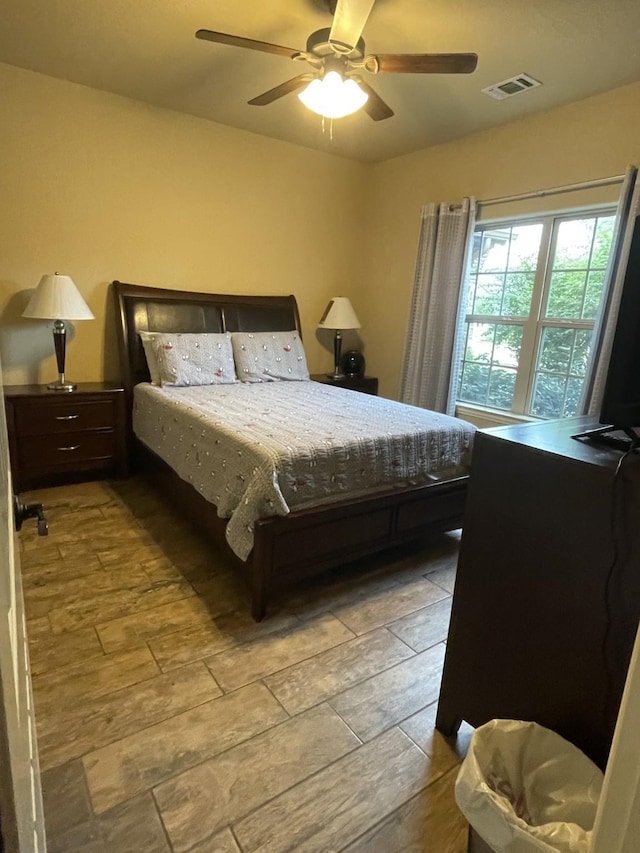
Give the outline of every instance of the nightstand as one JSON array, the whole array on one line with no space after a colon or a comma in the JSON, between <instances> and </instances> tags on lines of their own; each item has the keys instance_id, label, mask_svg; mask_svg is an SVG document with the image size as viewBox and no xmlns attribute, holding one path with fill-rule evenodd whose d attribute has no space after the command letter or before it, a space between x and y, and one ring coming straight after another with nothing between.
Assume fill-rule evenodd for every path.
<instances>
[{"instance_id":1,"label":"nightstand","mask_svg":"<svg viewBox=\"0 0 640 853\"><path fill-rule=\"evenodd\" d=\"M377 395L378 389L378 378L369 376L344 376L339 378L335 378L326 374L312 374L309 379L317 382L373 395Z\"/></svg>"},{"instance_id":2,"label":"nightstand","mask_svg":"<svg viewBox=\"0 0 640 853\"><path fill-rule=\"evenodd\" d=\"M98 479L108 476L126 476L128 472L126 435L125 398L124 388L114 383L79 383L75 392L53 391L42 385L5 386L4 392L12 473L15 492L85 479Z\"/></svg>"}]
</instances>

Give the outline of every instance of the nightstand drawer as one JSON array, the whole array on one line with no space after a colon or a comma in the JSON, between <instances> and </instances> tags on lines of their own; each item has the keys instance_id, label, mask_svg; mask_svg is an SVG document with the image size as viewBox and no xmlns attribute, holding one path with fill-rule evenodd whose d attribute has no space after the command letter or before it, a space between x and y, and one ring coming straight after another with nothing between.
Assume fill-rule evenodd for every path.
<instances>
[{"instance_id":1,"label":"nightstand drawer","mask_svg":"<svg viewBox=\"0 0 640 853\"><path fill-rule=\"evenodd\" d=\"M21 436L50 435L56 433L78 432L100 428L112 428L115 422L114 400L108 399L85 401L75 398L53 403L24 401L16 409L15 417L17 433Z\"/></svg>"},{"instance_id":2,"label":"nightstand drawer","mask_svg":"<svg viewBox=\"0 0 640 853\"><path fill-rule=\"evenodd\" d=\"M69 432L62 435L51 435L31 436L20 441L18 453L20 466L24 471L67 468L72 469L78 467L83 469L87 467L87 463L92 467L109 467L116 454L116 436L112 428L103 431Z\"/></svg>"}]
</instances>

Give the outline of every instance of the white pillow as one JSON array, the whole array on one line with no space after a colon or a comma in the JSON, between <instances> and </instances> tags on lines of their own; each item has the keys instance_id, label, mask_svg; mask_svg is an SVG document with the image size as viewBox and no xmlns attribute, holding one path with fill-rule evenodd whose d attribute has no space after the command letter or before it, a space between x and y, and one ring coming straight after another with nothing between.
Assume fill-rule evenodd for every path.
<instances>
[{"instance_id":1,"label":"white pillow","mask_svg":"<svg viewBox=\"0 0 640 853\"><path fill-rule=\"evenodd\" d=\"M144 350L152 384L157 385L161 385L160 374L156 355L154 350L153 343L159 333L153 332L140 331L138 333L143 345Z\"/></svg>"},{"instance_id":2,"label":"white pillow","mask_svg":"<svg viewBox=\"0 0 640 853\"><path fill-rule=\"evenodd\" d=\"M278 332L232 333L233 350L238 378L245 382L257 382L287 380L308 380L309 376L304 349L299 333L293 330Z\"/></svg>"},{"instance_id":3,"label":"white pillow","mask_svg":"<svg viewBox=\"0 0 640 853\"><path fill-rule=\"evenodd\" d=\"M159 372L159 378L161 386L191 386L235 383L237 379L235 371L231 338L230 333L156 333L152 344L157 361Z\"/></svg>"}]
</instances>

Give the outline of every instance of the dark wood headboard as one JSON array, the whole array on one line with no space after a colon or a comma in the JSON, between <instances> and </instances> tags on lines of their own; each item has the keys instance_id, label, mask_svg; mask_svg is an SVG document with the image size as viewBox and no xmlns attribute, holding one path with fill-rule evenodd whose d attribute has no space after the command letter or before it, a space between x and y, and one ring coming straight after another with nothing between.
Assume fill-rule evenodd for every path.
<instances>
[{"instance_id":1,"label":"dark wood headboard","mask_svg":"<svg viewBox=\"0 0 640 853\"><path fill-rule=\"evenodd\" d=\"M129 396L135 384L150 380L146 359L138 332L143 331L176 332L190 333L238 331L286 331L294 329L301 333L300 320L296 301L294 295L270 296L240 295L225 295L173 290L143 286L114 281L112 285L116 306L116 323L123 384Z\"/></svg>"}]
</instances>

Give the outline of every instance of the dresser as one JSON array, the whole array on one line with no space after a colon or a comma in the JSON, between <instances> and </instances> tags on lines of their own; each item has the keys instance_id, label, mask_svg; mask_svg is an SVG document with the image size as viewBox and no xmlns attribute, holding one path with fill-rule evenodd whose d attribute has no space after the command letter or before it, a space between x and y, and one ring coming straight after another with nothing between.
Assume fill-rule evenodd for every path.
<instances>
[{"instance_id":1,"label":"dresser","mask_svg":"<svg viewBox=\"0 0 640 853\"><path fill-rule=\"evenodd\" d=\"M616 476L622 452L573 439L571 435L597 426L593 419L580 418L505 427L476 434L436 726L446 736L454 733L463 719L475 727L495 718L530 719L558 732L603 767L606 763L640 614L640 453L630 454Z\"/></svg>"},{"instance_id":2,"label":"dresser","mask_svg":"<svg viewBox=\"0 0 640 853\"><path fill-rule=\"evenodd\" d=\"M5 386L4 393L12 472L15 491L21 491L85 479L96 479L109 476L126 476L128 470L126 433L125 396L123 388L115 383L102 382L98 383L80 383L74 392L53 391L42 385Z\"/></svg>"}]
</instances>

